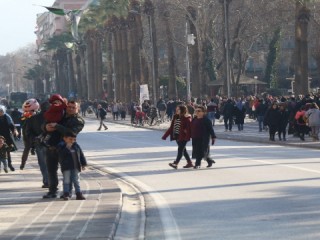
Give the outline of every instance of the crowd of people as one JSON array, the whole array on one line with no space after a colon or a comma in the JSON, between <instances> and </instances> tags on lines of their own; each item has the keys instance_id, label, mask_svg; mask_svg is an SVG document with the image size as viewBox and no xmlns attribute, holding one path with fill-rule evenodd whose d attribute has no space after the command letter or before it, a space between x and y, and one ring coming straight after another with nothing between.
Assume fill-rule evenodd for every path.
<instances>
[{"instance_id":1,"label":"crowd of people","mask_svg":"<svg viewBox=\"0 0 320 240\"><path fill-rule=\"evenodd\" d=\"M56 198L58 190L58 167L60 164L63 178L63 194L59 197L65 200L69 200L72 196L73 187L75 188L76 200L84 200L85 198L81 192L80 183L80 172L85 169L87 162L81 148L76 142L76 137L83 129L85 122L78 112L79 110L79 104L75 101L69 101L58 94L53 94L48 100L40 104L36 99L31 98L24 102L22 106L22 110L20 119L16 119L16 124L13 120L13 116L10 116L14 111L6 113L6 106L0 106L0 159L4 166L4 170L7 174L9 166L11 171L16 171L12 165L11 156L11 152L16 151L15 140L20 140L17 128L21 126L22 132L22 137L24 149L21 158L20 170L24 169L30 153L36 155L42 177L42 188L47 188L50 190L42 198Z\"/></svg>"},{"instance_id":2,"label":"crowd of people","mask_svg":"<svg viewBox=\"0 0 320 240\"><path fill-rule=\"evenodd\" d=\"M60 164L63 177L63 193L60 197L66 200L71 199L74 186L77 199L81 200L85 199L81 191L79 174L87 164L86 159L80 147L76 142L76 137L82 130L85 124L84 117L88 114L94 114L99 120L99 126L97 130L108 129L105 122L107 113L110 112L114 121L126 120L127 115L131 115L131 124L142 123L147 119L149 124L170 122L170 126L162 137L163 141L170 136L170 140L176 141L178 148L175 161L168 163L170 167L177 169L183 155L187 161L184 168L200 168L202 158L208 163L207 167L211 167L215 162L210 156L210 144L214 144L216 138L214 127L217 120L223 122L225 131L232 131L235 124L239 132L245 130L244 121L246 117L256 120L258 132L269 131L269 141L275 141L277 133L279 141L286 141L289 133L304 141L306 136L310 136L313 141L319 141L320 117L319 103L320 99L318 95L309 94L305 96L278 97L266 96L260 97L250 96L239 98L230 98L215 96L209 99L194 99L190 101L172 100L165 100L161 98L154 104L147 100L142 103L136 102L129 103L100 101L69 101L58 94L53 94L48 100L40 103L35 99L28 99L22 106L22 112L17 108L11 110L8 106L0 106L0 171L2 163L4 171L8 174L8 169L15 171L10 154L18 149L15 142L22 140L24 148L21 158L20 170L24 170L29 154L36 155L42 176L42 187L50 189L44 198L57 198L58 184L58 165ZM191 157L186 149L186 144L192 140L192 152ZM191 158L195 159L195 163L192 162Z\"/></svg>"}]
</instances>

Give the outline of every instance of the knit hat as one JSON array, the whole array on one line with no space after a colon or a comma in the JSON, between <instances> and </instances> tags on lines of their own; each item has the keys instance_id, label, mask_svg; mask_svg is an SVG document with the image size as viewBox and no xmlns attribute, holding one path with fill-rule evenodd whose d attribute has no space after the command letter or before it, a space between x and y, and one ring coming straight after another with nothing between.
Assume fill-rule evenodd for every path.
<instances>
[{"instance_id":1,"label":"knit hat","mask_svg":"<svg viewBox=\"0 0 320 240\"><path fill-rule=\"evenodd\" d=\"M53 94L50 98L49 101L51 104L55 101L58 100L62 102L63 104L64 100L61 95L57 94Z\"/></svg>"}]
</instances>

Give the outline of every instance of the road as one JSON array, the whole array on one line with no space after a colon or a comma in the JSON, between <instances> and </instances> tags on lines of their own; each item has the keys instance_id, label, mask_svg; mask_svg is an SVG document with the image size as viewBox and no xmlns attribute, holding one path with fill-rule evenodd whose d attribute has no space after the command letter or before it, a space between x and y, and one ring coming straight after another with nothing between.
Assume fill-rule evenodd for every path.
<instances>
[{"instance_id":1,"label":"road","mask_svg":"<svg viewBox=\"0 0 320 240\"><path fill-rule=\"evenodd\" d=\"M218 140L212 151L216 164L210 169L205 169L205 162L200 170L181 168L185 163L183 158L178 170L171 169L167 164L175 159L176 151L176 146L174 142L161 140L162 132L109 123L107 131L97 131L98 121L91 119L86 119L86 125L78 140L85 152L89 163L100 165L111 171L116 172L139 188L146 198L146 239L260 239L320 239L319 225L320 221L319 198L320 200L319 176L320 172L319 151L315 150L254 143ZM191 143L187 148L191 155Z\"/></svg>"}]
</instances>

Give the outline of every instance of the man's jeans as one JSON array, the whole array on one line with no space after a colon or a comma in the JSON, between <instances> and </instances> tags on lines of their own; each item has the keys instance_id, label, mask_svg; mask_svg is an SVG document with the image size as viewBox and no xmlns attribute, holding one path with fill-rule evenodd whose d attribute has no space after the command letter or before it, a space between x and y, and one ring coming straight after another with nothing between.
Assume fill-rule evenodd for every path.
<instances>
[{"instance_id":1,"label":"man's jeans","mask_svg":"<svg viewBox=\"0 0 320 240\"><path fill-rule=\"evenodd\" d=\"M72 170L67 170L63 171L63 189L64 193L68 193L71 195L72 188L72 184L73 184L75 188L75 192L77 193L81 192L80 185L80 172L76 169Z\"/></svg>"},{"instance_id":2,"label":"man's jeans","mask_svg":"<svg viewBox=\"0 0 320 240\"><path fill-rule=\"evenodd\" d=\"M259 125L259 131L261 132L264 126L263 121L264 123L264 116L257 116L257 118Z\"/></svg>"},{"instance_id":3,"label":"man's jeans","mask_svg":"<svg viewBox=\"0 0 320 240\"><path fill-rule=\"evenodd\" d=\"M46 161L46 152L47 148L44 146L39 144L39 145L36 146L35 149L38 161L38 165L39 165L42 176L43 181L42 179L44 185L48 185L48 173Z\"/></svg>"},{"instance_id":4,"label":"man's jeans","mask_svg":"<svg viewBox=\"0 0 320 240\"><path fill-rule=\"evenodd\" d=\"M211 120L213 127L215 124L215 112L208 112L207 117L208 115L209 120Z\"/></svg>"}]
</instances>

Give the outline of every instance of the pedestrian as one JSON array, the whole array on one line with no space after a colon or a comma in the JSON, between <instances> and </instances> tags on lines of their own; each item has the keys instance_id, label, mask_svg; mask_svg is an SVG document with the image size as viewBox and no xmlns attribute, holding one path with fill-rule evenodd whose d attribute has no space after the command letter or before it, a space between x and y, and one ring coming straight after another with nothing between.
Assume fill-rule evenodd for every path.
<instances>
[{"instance_id":1,"label":"pedestrian","mask_svg":"<svg viewBox=\"0 0 320 240\"><path fill-rule=\"evenodd\" d=\"M7 156L8 166L11 171L15 171L15 169L12 164L11 153L12 152L17 150L17 148L14 142L14 140L12 136L16 136L19 134L18 133L13 122L11 118L5 111L4 107L1 107L0 110L0 135L4 137L6 143L9 147L7 152Z\"/></svg>"},{"instance_id":2,"label":"pedestrian","mask_svg":"<svg viewBox=\"0 0 320 240\"><path fill-rule=\"evenodd\" d=\"M22 112L20 112L18 108L14 108L14 109L10 114L11 117L15 125L18 132L18 134L15 140L21 141L20 140L22 135L21 128L21 124Z\"/></svg>"},{"instance_id":3,"label":"pedestrian","mask_svg":"<svg viewBox=\"0 0 320 240\"><path fill-rule=\"evenodd\" d=\"M26 135L30 137L30 139L32 142L32 148L34 148L37 157L38 163L42 177L42 184L43 182L42 188L47 188L49 187L48 178L48 174L46 160L46 151L47 149L45 145L41 143L42 130L41 127L45 123L44 114L46 112L50 105L50 103L46 101L46 102L41 103L40 108L41 111L36 114L29 119L25 130ZM24 165L21 165L20 168L22 170L24 169Z\"/></svg>"},{"instance_id":4,"label":"pedestrian","mask_svg":"<svg viewBox=\"0 0 320 240\"><path fill-rule=\"evenodd\" d=\"M127 107L125 103L120 103L120 108L119 109L121 120L126 120Z\"/></svg>"},{"instance_id":5,"label":"pedestrian","mask_svg":"<svg viewBox=\"0 0 320 240\"><path fill-rule=\"evenodd\" d=\"M57 123L48 123L43 126L43 130L50 133L52 137L49 140L47 149L46 153L46 157L48 173L49 190L47 194L42 197L44 198L56 198L57 194L58 186L58 155L57 144L61 141L62 137L66 132L70 131L76 134L82 131L85 123L82 117L78 113L79 109L78 108L78 103L74 101L68 101L66 112L61 121Z\"/></svg>"},{"instance_id":6,"label":"pedestrian","mask_svg":"<svg viewBox=\"0 0 320 240\"><path fill-rule=\"evenodd\" d=\"M111 107L113 116L113 118L114 122L116 120L118 120L119 116L119 104L118 102L114 102Z\"/></svg>"},{"instance_id":7,"label":"pedestrian","mask_svg":"<svg viewBox=\"0 0 320 240\"><path fill-rule=\"evenodd\" d=\"M0 135L0 173L1 171L1 163L3 164L4 172L7 173L8 173L8 152L10 152L10 150L9 146L5 143L5 139L4 137Z\"/></svg>"},{"instance_id":8,"label":"pedestrian","mask_svg":"<svg viewBox=\"0 0 320 240\"><path fill-rule=\"evenodd\" d=\"M312 103L310 108L305 114L305 118L307 119L308 125L311 129L311 136L313 140L314 141L318 141L319 139L320 118L320 111L318 106L316 103Z\"/></svg>"},{"instance_id":9,"label":"pedestrian","mask_svg":"<svg viewBox=\"0 0 320 240\"><path fill-rule=\"evenodd\" d=\"M278 106L276 102L274 102L269 109L268 109L264 118L264 124L269 126L269 140L271 141L275 141L275 133L278 131L280 123L280 113L278 109Z\"/></svg>"},{"instance_id":10,"label":"pedestrian","mask_svg":"<svg viewBox=\"0 0 320 240\"><path fill-rule=\"evenodd\" d=\"M215 115L218 109L218 107L217 103L216 103L214 98L212 98L210 102L207 105L207 115L210 120L211 121L213 126L215 125Z\"/></svg>"},{"instance_id":11,"label":"pedestrian","mask_svg":"<svg viewBox=\"0 0 320 240\"><path fill-rule=\"evenodd\" d=\"M234 106L231 99L228 99L223 108L223 115L224 119L225 131L232 131L233 121L234 110Z\"/></svg>"},{"instance_id":12,"label":"pedestrian","mask_svg":"<svg viewBox=\"0 0 320 240\"><path fill-rule=\"evenodd\" d=\"M210 137L212 146L215 143L216 137L211 121L206 117L205 107L201 106L197 106L195 110L195 115L196 115L191 124L192 151L192 158L196 158L196 162L194 168L199 169L201 165L201 161L204 157L208 164L207 167L210 168L215 161L210 157Z\"/></svg>"},{"instance_id":13,"label":"pedestrian","mask_svg":"<svg viewBox=\"0 0 320 240\"><path fill-rule=\"evenodd\" d=\"M133 101L130 106L131 121L131 125L135 124L136 114L136 109L138 106L138 104L134 101Z\"/></svg>"},{"instance_id":14,"label":"pedestrian","mask_svg":"<svg viewBox=\"0 0 320 240\"><path fill-rule=\"evenodd\" d=\"M245 119L246 111L246 110L241 98L240 98L236 104L234 111L235 119L235 123L238 127L238 131L243 131L244 119Z\"/></svg>"},{"instance_id":15,"label":"pedestrian","mask_svg":"<svg viewBox=\"0 0 320 240\"><path fill-rule=\"evenodd\" d=\"M103 108L101 104L100 103L97 107L98 115L100 122L99 128L96 130L100 131L102 126L103 126L106 131L108 128L104 123L105 118L106 120L107 111Z\"/></svg>"},{"instance_id":16,"label":"pedestrian","mask_svg":"<svg viewBox=\"0 0 320 240\"><path fill-rule=\"evenodd\" d=\"M151 127L153 123L154 122L158 115L157 112L157 107L156 109L155 105L151 104L150 109L149 107L147 115L148 117L148 122Z\"/></svg>"},{"instance_id":17,"label":"pedestrian","mask_svg":"<svg viewBox=\"0 0 320 240\"><path fill-rule=\"evenodd\" d=\"M187 107L184 105L180 105L176 107L176 111L174 115L169 128L162 137L163 140L167 140L166 139L170 134L170 139L171 141L175 140L178 146L178 150L176 159L173 163L169 163L169 165L173 168L177 169L182 156L184 156L187 161L187 164L182 168L189 168L194 167L192 163L191 159L187 151L186 146L191 136L191 116L192 115L188 114Z\"/></svg>"},{"instance_id":18,"label":"pedestrian","mask_svg":"<svg viewBox=\"0 0 320 240\"><path fill-rule=\"evenodd\" d=\"M22 133L22 137L24 145L23 154L22 152L20 168L22 170L24 167L28 159L29 153L30 153L35 156L35 150L33 147L33 139L26 132L27 125L31 117L35 115L39 109L40 106L37 100L33 98L32 98L25 101L22 106L23 114L21 119Z\"/></svg>"},{"instance_id":19,"label":"pedestrian","mask_svg":"<svg viewBox=\"0 0 320 240\"><path fill-rule=\"evenodd\" d=\"M278 133L279 140L282 141L280 140L286 141L286 131L289 120L289 113L287 109L285 104L283 103L282 102L279 106L280 119Z\"/></svg>"},{"instance_id":20,"label":"pedestrian","mask_svg":"<svg viewBox=\"0 0 320 240\"><path fill-rule=\"evenodd\" d=\"M255 112L257 117L259 128L259 132L262 132L263 129L265 129L265 125L263 124L264 122L264 117L268 109L268 105L266 103L263 99L260 99L259 102L259 104L257 104L257 107Z\"/></svg>"},{"instance_id":21,"label":"pedestrian","mask_svg":"<svg viewBox=\"0 0 320 240\"><path fill-rule=\"evenodd\" d=\"M86 200L81 191L80 184L80 174L81 170L85 170L86 165L87 167L87 162L82 150L76 141L76 134L72 132L67 131L63 136L63 140L57 145L59 161L63 177L63 200L69 200L72 196L72 185L74 186L76 194L76 200Z\"/></svg>"},{"instance_id":22,"label":"pedestrian","mask_svg":"<svg viewBox=\"0 0 320 240\"><path fill-rule=\"evenodd\" d=\"M157 108L159 112L160 117L162 124L164 121L165 116L166 114L167 106L165 102L161 97L157 103Z\"/></svg>"}]
</instances>

